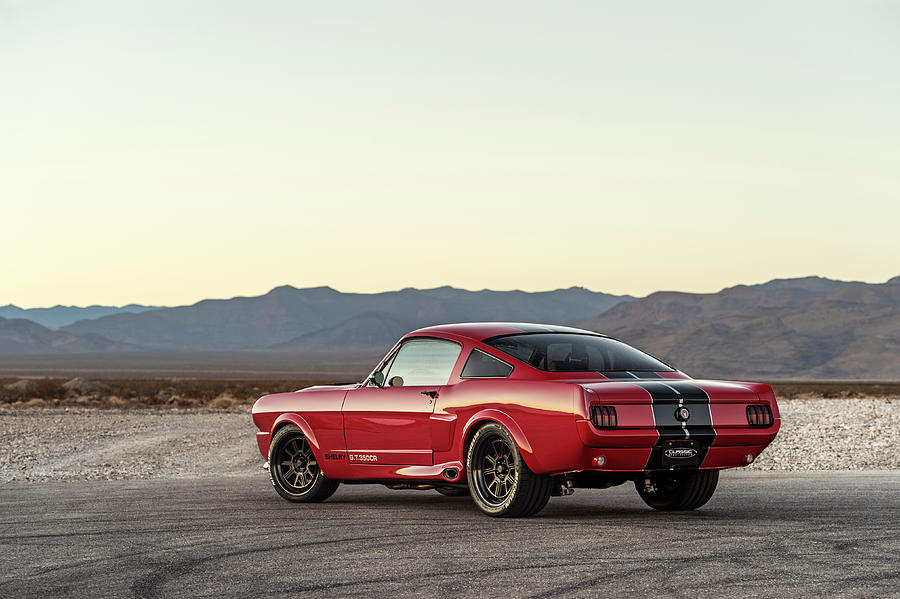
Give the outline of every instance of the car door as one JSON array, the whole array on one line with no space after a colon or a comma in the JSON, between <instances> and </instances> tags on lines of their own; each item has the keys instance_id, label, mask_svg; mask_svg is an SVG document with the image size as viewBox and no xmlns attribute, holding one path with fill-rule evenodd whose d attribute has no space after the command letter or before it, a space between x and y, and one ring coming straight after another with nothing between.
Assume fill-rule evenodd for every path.
<instances>
[{"instance_id":1,"label":"car door","mask_svg":"<svg viewBox=\"0 0 900 599\"><path fill-rule=\"evenodd\" d=\"M366 386L350 391L343 402L343 416L349 461L355 463L394 465L432 465L432 445L430 419L437 395L448 380L461 351L461 345L451 341L429 338L414 338L403 342L381 367L383 387L371 382Z\"/></svg>"}]
</instances>

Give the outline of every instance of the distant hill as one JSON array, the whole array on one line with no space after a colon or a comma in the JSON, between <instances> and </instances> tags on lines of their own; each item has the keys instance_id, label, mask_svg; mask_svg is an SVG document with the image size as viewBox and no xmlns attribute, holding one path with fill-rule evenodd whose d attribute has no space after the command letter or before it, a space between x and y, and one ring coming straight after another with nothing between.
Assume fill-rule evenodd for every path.
<instances>
[{"instance_id":1,"label":"distant hill","mask_svg":"<svg viewBox=\"0 0 900 599\"><path fill-rule=\"evenodd\" d=\"M81 320L62 329L76 335L91 334L152 350L179 351L232 351L255 350L304 351L328 349L362 349L388 346L410 329L449 322L491 320L543 321L564 324L574 324L601 313L617 304L635 298L601 293L577 287L544 292L500 291L471 291L449 287L422 290L409 288L398 291L370 294L342 293L328 287L300 289L283 285L259 297L241 297L225 300L205 300L190 306L157 309L136 314L119 313L94 320Z\"/></svg>"},{"instance_id":2,"label":"distant hill","mask_svg":"<svg viewBox=\"0 0 900 599\"><path fill-rule=\"evenodd\" d=\"M17 355L127 351L137 349L127 344L111 341L98 335L89 333L76 335L71 333L52 330L29 320L0 318L0 355Z\"/></svg>"},{"instance_id":3,"label":"distant hill","mask_svg":"<svg viewBox=\"0 0 900 599\"><path fill-rule=\"evenodd\" d=\"M157 352L161 355L196 355L200 352L248 352L307 356L324 352L317 363L338 362L349 353L378 355L409 330L433 324L470 321L526 321L580 326L614 336L648 351L695 376L768 379L851 379L900 380L900 276L880 285L809 277L775 280L759 285L740 285L714 293L657 292L640 299L594 292L579 287L534 293L518 291L469 291L455 288L413 289L371 294L342 293L328 287L307 288L279 287L262 296L200 301L194 305L130 313L123 311L91 320L83 319L54 331L23 319L0 319L0 355L71 354L94 352Z\"/></svg>"},{"instance_id":4,"label":"distant hill","mask_svg":"<svg viewBox=\"0 0 900 599\"><path fill-rule=\"evenodd\" d=\"M9 304L0 307L0 318L13 319L26 319L51 329L57 329L81 320L91 320L118 313L138 313L150 310L157 307L132 304L120 307L94 305L86 307L66 306L59 305L48 308L35 308L25 309Z\"/></svg>"},{"instance_id":5,"label":"distant hill","mask_svg":"<svg viewBox=\"0 0 900 599\"><path fill-rule=\"evenodd\" d=\"M881 285L810 278L777 280L761 285L732 287L713 294L658 292L638 300L616 306L595 318L584 321L583 326L609 334L637 346L695 376L735 377L900 380L900 276Z\"/></svg>"}]
</instances>

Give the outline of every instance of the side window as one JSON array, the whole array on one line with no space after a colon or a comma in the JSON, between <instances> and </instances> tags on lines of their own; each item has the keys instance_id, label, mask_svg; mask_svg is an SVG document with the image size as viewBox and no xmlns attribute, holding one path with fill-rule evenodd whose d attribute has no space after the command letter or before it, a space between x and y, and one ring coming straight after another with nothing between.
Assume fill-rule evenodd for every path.
<instances>
[{"instance_id":1,"label":"side window","mask_svg":"<svg viewBox=\"0 0 900 599\"><path fill-rule=\"evenodd\" d=\"M473 349L469 356L461 373L460 378L504 378L509 376L513 370L513 366L497 358L477 349Z\"/></svg>"},{"instance_id":2,"label":"side window","mask_svg":"<svg viewBox=\"0 0 900 599\"><path fill-rule=\"evenodd\" d=\"M414 386L445 385L448 381L454 365L461 351L461 347L454 342L431 339L414 339L404 343L397 352L385 375L386 384L396 386ZM394 378L400 376L400 381Z\"/></svg>"}]
</instances>

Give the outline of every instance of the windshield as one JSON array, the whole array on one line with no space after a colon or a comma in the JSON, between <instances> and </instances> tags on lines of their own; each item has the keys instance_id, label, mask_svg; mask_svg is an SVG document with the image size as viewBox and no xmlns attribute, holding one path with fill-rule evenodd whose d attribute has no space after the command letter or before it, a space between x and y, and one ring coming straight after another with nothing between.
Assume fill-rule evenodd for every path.
<instances>
[{"instance_id":1,"label":"windshield","mask_svg":"<svg viewBox=\"0 0 900 599\"><path fill-rule=\"evenodd\" d=\"M560 333L537 333L501 336L485 340L484 343L538 369L550 372L621 371L673 371L670 367L650 356L617 340L586 334Z\"/></svg>"}]
</instances>

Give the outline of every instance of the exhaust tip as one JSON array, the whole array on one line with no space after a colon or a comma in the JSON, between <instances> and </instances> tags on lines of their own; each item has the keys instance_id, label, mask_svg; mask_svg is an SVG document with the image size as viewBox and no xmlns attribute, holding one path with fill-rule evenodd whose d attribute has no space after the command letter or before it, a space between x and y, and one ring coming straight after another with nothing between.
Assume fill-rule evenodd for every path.
<instances>
[{"instance_id":1,"label":"exhaust tip","mask_svg":"<svg viewBox=\"0 0 900 599\"><path fill-rule=\"evenodd\" d=\"M459 471L455 468L447 468L443 470L442 475L445 479L450 480L456 480L459 476Z\"/></svg>"}]
</instances>

